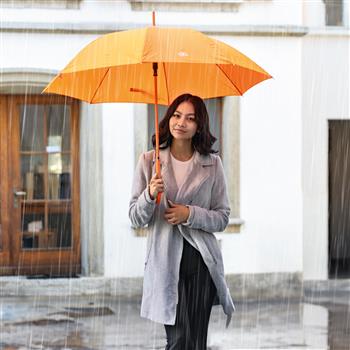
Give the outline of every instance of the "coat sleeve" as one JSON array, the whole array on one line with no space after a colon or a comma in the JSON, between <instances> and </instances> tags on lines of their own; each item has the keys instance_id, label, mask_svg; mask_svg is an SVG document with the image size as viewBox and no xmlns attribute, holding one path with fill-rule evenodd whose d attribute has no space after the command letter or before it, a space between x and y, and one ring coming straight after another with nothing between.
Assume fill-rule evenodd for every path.
<instances>
[{"instance_id":1,"label":"coat sleeve","mask_svg":"<svg viewBox=\"0 0 350 350\"><path fill-rule=\"evenodd\" d=\"M226 229L229 220L230 210L229 202L228 198L226 181L222 164L220 157L216 157L216 171L215 178L211 193L210 209L203 208L198 206L188 205L190 212L187 222L184 225L194 229L200 229L209 232L220 232Z\"/></svg>"},{"instance_id":2,"label":"coat sleeve","mask_svg":"<svg viewBox=\"0 0 350 350\"><path fill-rule=\"evenodd\" d=\"M133 226L136 228L139 227L143 227L148 224L151 220L156 206L156 200L152 200L149 194L148 188L148 184L150 180L151 174L151 168L146 170L146 159L145 154L142 154L139 159L135 172L133 182L131 199L129 205L129 217Z\"/></svg>"}]
</instances>

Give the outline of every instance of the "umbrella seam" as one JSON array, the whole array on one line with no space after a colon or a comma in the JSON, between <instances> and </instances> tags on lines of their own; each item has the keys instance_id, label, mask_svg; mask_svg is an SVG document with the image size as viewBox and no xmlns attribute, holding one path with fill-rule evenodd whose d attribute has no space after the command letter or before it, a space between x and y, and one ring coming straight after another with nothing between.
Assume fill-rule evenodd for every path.
<instances>
[{"instance_id":1,"label":"umbrella seam","mask_svg":"<svg viewBox=\"0 0 350 350\"><path fill-rule=\"evenodd\" d=\"M110 69L109 67L106 72L100 82L94 93L94 94L91 99L90 102L91 103L93 103L93 99L94 99L98 91L98 90L102 84L104 80Z\"/></svg>"},{"instance_id":2,"label":"umbrella seam","mask_svg":"<svg viewBox=\"0 0 350 350\"><path fill-rule=\"evenodd\" d=\"M147 63L144 61L145 53L145 48L148 36L149 28L148 26L147 28L145 28L144 34L144 38L142 46L140 62L143 63Z\"/></svg>"},{"instance_id":3,"label":"umbrella seam","mask_svg":"<svg viewBox=\"0 0 350 350\"><path fill-rule=\"evenodd\" d=\"M216 65L225 76L228 80L237 90L240 94L242 97L243 95L243 94L240 90L231 80L228 76L220 66L221 65L217 64Z\"/></svg>"},{"instance_id":4,"label":"umbrella seam","mask_svg":"<svg viewBox=\"0 0 350 350\"><path fill-rule=\"evenodd\" d=\"M167 76L165 68L165 62L163 62L163 66L165 78L165 82L166 88L167 96L168 106L170 103L169 92L168 85Z\"/></svg>"}]
</instances>

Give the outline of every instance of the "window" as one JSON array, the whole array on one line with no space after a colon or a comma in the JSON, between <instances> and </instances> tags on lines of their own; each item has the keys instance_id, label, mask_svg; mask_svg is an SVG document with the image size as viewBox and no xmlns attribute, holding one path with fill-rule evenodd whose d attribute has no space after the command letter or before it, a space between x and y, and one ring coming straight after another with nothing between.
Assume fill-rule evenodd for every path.
<instances>
[{"instance_id":1,"label":"window","mask_svg":"<svg viewBox=\"0 0 350 350\"><path fill-rule=\"evenodd\" d=\"M344 25L343 20L343 0L324 0L325 4L326 25L329 26L342 26Z\"/></svg>"},{"instance_id":2,"label":"window","mask_svg":"<svg viewBox=\"0 0 350 350\"><path fill-rule=\"evenodd\" d=\"M21 187L25 194L25 204L22 208L21 216L22 240L22 248L59 248L72 246L71 199L71 106L63 104L20 104L19 108L20 130L20 153ZM36 233L44 232L43 237Z\"/></svg>"}]
</instances>

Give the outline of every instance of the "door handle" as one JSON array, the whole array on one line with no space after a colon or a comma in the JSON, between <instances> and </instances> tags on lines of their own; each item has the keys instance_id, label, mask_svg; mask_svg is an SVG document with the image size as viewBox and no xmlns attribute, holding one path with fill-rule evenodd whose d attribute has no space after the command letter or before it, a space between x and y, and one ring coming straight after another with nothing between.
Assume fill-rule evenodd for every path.
<instances>
[{"instance_id":1,"label":"door handle","mask_svg":"<svg viewBox=\"0 0 350 350\"><path fill-rule=\"evenodd\" d=\"M24 191L14 191L14 195L17 197L19 197L26 196L26 192Z\"/></svg>"},{"instance_id":2,"label":"door handle","mask_svg":"<svg viewBox=\"0 0 350 350\"><path fill-rule=\"evenodd\" d=\"M14 208L18 208L18 198L25 197L27 193L25 191L14 189L13 193L14 195Z\"/></svg>"}]
</instances>

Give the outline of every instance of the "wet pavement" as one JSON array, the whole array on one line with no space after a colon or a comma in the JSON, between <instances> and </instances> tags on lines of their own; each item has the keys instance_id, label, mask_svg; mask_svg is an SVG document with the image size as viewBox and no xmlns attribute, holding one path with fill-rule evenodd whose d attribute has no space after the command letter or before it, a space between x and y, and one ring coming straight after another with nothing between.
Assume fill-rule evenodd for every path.
<instances>
[{"instance_id":1,"label":"wet pavement","mask_svg":"<svg viewBox=\"0 0 350 350\"><path fill-rule=\"evenodd\" d=\"M21 349L84 349L88 350L103 349L164 349L166 341L163 326L139 317L140 301L94 295L82 297L2 297L0 303L0 349L8 350ZM236 301L236 310L229 328L225 329L226 318L220 306L215 306L211 315L208 338L208 350L251 349L321 349L350 350L350 283L348 279L339 286L334 284L309 284L304 286L304 297L301 301L284 299L267 301L263 300Z\"/></svg>"}]
</instances>

